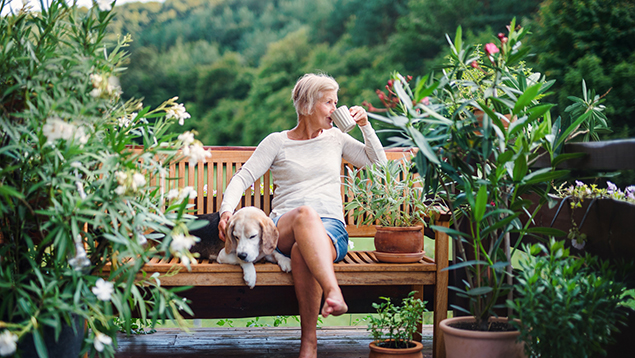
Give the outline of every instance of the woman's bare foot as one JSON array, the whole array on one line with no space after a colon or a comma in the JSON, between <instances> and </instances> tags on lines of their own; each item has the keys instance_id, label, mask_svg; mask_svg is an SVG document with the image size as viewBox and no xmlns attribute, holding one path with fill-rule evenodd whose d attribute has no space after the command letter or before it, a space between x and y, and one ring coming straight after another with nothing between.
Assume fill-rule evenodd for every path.
<instances>
[{"instance_id":1,"label":"woman's bare foot","mask_svg":"<svg viewBox=\"0 0 635 358\"><path fill-rule=\"evenodd\" d=\"M327 298L323 306L321 314L325 318L329 316L329 315L338 316L345 314L348 310L346 303L342 300Z\"/></svg>"}]
</instances>

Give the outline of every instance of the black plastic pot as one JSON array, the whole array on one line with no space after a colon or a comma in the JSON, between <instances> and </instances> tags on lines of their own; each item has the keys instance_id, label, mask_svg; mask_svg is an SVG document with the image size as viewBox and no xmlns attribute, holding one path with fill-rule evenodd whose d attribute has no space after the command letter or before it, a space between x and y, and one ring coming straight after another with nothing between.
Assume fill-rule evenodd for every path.
<instances>
[{"instance_id":1,"label":"black plastic pot","mask_svg":"<svg viewBox=\"0 0 635 358\"><path fill-rule=\"evenodd\" d=\"M74 327L69 326L66 322L62 321L62 328L58 340L55 342L55 331L53 327L47 326L43 328L43 337L49 358L75 358L79 357L85 332L84 323L84 319L77 315L73 320ZM18 351L22 352L20 357L27 358L38 358L39 356L35 347L32 334L28 334L18 343Z\"/></svg>"}]
</instances>

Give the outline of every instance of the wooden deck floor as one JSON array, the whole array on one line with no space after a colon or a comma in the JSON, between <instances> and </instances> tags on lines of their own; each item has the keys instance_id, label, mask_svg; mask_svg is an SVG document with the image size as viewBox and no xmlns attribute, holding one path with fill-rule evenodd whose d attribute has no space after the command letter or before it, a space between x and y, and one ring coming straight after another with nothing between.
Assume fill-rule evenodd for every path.
<instances>
[{"instance_id":1,"label":"wooden deck floor","mask_svg":"<svg viewBox=\"0 0 635 358\"><path fill-rule=\"evenodd\" d=\"M285 358L298 357L300 333L299 328L280 328L266 327L264 328L197 328L188 333L173 329L159 329L155 334L130 336L120 335L118 339L119 346L116 353L115 358L147 358L151 357L164 358L224 357L239 358ZM369 351L368 345L371 341L365 327L328 327L318 329L318 357L354 358L368 357ZM424 326L423 332L424 358L432 358L432 326Z\"/></svg>"}]
</instances>

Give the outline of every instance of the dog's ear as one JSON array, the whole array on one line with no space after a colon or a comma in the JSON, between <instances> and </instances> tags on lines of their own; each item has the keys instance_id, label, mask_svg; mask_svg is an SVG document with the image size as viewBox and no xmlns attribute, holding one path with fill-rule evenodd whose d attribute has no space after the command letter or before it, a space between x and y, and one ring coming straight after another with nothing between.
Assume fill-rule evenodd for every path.
<instances>
[{"instance_id":1,"label":"dog's ear","mask_svg":"<svg viewBox=\"0 0 635 358\"><path fill-rule=\"evenodd\" d=\"M279 234L278 230L272 220L268 217L264 216L260 221L261 228L262 232L262 251L267 255L272 254L276 247L279 239Z\"/></svg>"},{"instance_id":2,"label":"dog's ear","mask_svg":"<svg viewBox=\"0 0 635 358\"><path fill-rule=\"evenodd\" d=\"M228 224L226 228L225 237L225 249L226 253L231 253L236 251L237 243L237 241L233 234L235 224L236 220L235 221L236 215L234 215L228 220Z\"/></svg>"}]
</instances>

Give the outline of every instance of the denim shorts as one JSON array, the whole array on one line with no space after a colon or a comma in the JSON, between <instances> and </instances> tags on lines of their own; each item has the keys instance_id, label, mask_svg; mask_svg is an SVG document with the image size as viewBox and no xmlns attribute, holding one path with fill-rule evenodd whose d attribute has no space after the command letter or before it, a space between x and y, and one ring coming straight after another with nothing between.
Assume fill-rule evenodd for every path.
<instances>
[{"instance_id":1,"label":"denim shorts","mask_svg":"<svg viewBox=\"0 0 635 358\"><path fill-rule=\"evenodd\" d=\"M342 261L345 257L347 253L348 247L348 243L349 237L344 224L339 220L331 218L321 217L321 219L328 235L332 241L336 251L336 259L333 261L336 263ZM273 220L276 227L278 221L284 214L277 217ZM283 254L277 247L276 250L283 255L289 257L289 255Z\"/></svg>"}]
</instances>

